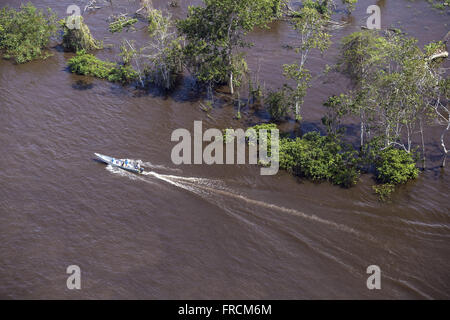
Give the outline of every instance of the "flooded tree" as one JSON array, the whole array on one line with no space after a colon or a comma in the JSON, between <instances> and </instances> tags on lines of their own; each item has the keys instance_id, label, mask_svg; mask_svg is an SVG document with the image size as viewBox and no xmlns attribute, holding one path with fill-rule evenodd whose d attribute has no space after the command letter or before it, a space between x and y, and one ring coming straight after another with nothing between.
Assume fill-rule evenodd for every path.
<instances>
[{"instance_id":1,"label":"flooded tree","mask_svg":"<svg viewBox=\"0 0 450 320\"><path fill-rule=\"evenodd\" d=\"M441 66L448 53L445 49L445 45L441 42L436 43L432 43L425 47L425 52L428 57L427 64L429 67L429 72L433 74L433 76L436 80L436 85L430 89L427 95L427 100L430 107L434 112L431 113L431 118L439 125L443 127L442 133L441 133L439 138L441 147L443 152L443 156L441 166L445 168L447 156L449 151L445 142L446 135L450 130L450 108L447 106L450 99L450 80L444 77L445 71L441 70ZM439 59L434 57L439 56Z\"/></svg>"},{"instance_id":2,"label":"flooded tree","mask_svg":"<svg viewBox=\"0 0 450 320\"><path fill-rule=\"evenodd\" d=\"M311 75L309 70L304 67L312 49L319 49L322 53L330 46L330 34L327 34L326 27L329 17L327 12L321 12L320 7L316 1L308 0L303 2L303 8L296 12L296 16L292 19L293 27L297 32L298 36L294 45L294 49L300 56L299 62L291 64L287 64L283 66L285 77L296 82L296 86L292 95L294 107L295 117L297 121L301 121L301 106L311 79Z\"/></svg>"},{"instance_id":3,"label":"flooded tree","mask_svg":"<svg viewBox=\"0 0 450 320\"><path fill-rule=\"evenodd\" d=\"M21 6L19 10L11 9L7 7L0 9L0 55L7 59L12 59L17 63L24 63L35 59L48 57L50 55L47 49L51 37L55 35L57 30L56 16L50 8L46 12L39 10L30 3Z\"/></svg>"},{"instance_id":4,"label":"flooded tree","mask_svg":"<svg viewBox=\"0 0 450 320\"><path fill-rule=\"evenodd\" d=\"M353 88L345 105L349 114L358 114L361 122L361 146L377 140L381 143L377 146L382 150L394 147L400 148L409 154L413 152L413 137L419 133L422 143L422 153L425 153L423 130L424 123L435 116L436 109L443 110L444 104L439 104L441 95L439 84L443 82L430 59L430 47L436 46L431 44L422 50L417 45L417 40L397 32L386 31L382 33L370 30L365 30L344 38L338 69L348 75L352 81ZM446 119L446 115L440 119Z\"/></svg>"},{"instance_id":5,"label":"flooded tree","mask_svg":"<svg viewBox=\"0 0 450 320\"><path fill-rule=\"evenodd\" d=\"M283 66L284 76L295 83L295 87L291 89L291 98L296 121L302 120L301 114L301 110L307 91L310 86L311 77L311 73L305 66L312 50L317 49L323 54L331 44L330 40L331 36L328 31L332 22L331 17L336 6L335 0L304 0L300 9L296 10L287 5L290 18L290 22L298 35L292 47L299 56L299 61L291 64L286 64ZM357 0L341 0L345 4L349 13L352 11Z\"/></svg>"},{"instance_id":6,"label":"flooded tree","mask_svg":"<svg viewBox=\"0 0 450 320\"><path fill-rule=\"evenodd\" d=\"M148 31L151 38L149 42L140 50L140 59L145 66L145 72L149 77L151 82L155 84L159 87L165 90L170 90L175 86L176 79L183 69L183 56L182 45L183 39L178 36L176 28L173 24L170 16L164 16L161 11L154 9L149 12L148 20L149 24Z\"/></svg>"},{"instance_id":7,"label":"flooded tree","mask_svg":"<svg viewBox=\"0 0 450 320\"><path fill-rule=\"evenodd\" d=\"M134 18L129 18L125 16L127 15L121 15L113 19L114 21L110 23L109 28L110 33L122 32L124 28L128 31L129 29L133 27L134 24L138 22L138 19Z\"/></svg>"},{"instance_id":8,"label":"flooded tree","mask_svg":"<svg viewBox=\"0 0 450 320\"><path fill-rule=\"evenodd\" d=\"M101 49L103 46L102 42L97 40L92 36L89 28L84 22L83 17L78 16L77 27L74 27L72 22L68 19L73 19L73 17L68 17L67 19L60 22L63 30L63 40L62 44L65 50L75 52L82 50L90 51L94 50Z\"/></svg>"},{"instance_id":9,"label":"flooded tree","mask_svg":"<svg viewBox=\"0 0 450 320\"><path fill-rule=\"evenodd\" d=\"M249 42L245 41L244 36L256 26L265 26L279 13L273 8L279 5L280 1L268 0L204 0L204 7L190 7L187 18L178 22L177 26L180 32L187 39L187 44L184 50L186 59L186 65L191 72L200 82L213 84L228 83L233 95L236 82L243 70L239 69L239 64L233 63L237 49L252 46Z\"/></svg>"},{"instance_id":10,"label":"flooded tree","mask_svg":"<svg viewBox=\"0 0 450 320\"><path fill-rule=\"evenodd\" d=\"M125 63L115 63L98 59L98 58L93 55L88 53L84 50L79 50L75 56L68 60L68 64L70 71L77 74L96 77L101 79L105 79L112 82L119 82L123 84L127 84L130 83L138 78L137 72L132 68L130 64L126 62L128 58L124 58Z\"/></svg>"},{"instance_id":11,"label":"flooded tree","mask_svg":"<svg viewBox=\"0 0 450 320\"><path fill-rule=\"evenodd\" d=\"M267 110L270 116L273 121L279 121L286 117L287 117L289 111L290 97L291 91L285 85L282 89L274 91L270 90L267 94L264 100Z\"/></svg>"},{"instance_id":12,"label":"flooded tree","mask_svg":"<svg viewBox=\"0 0 450 320\"><path fill-rule=\"evenodd\" d=\"M140 6L140 7L136 12L137 15L141 15L142 16L147 17L150 11L153 10L153 5L152 0L139 0Z\"/></svg>"},{"instance_id":13,"label":"flooded tree","mask_svg":"<svg viewBox=\"0 0 450 320\"><path fill-rule=\"evenodd\" d=\"M316 10L322 14L331 15L334 10L337 6L336 0L313 0L309 2L311 2ZM347 13L351 13L355 8L355 6L358 0L341 0L341 2L346 8ZM286 0L285 5L290 16L294 16L294 17L298 15L298 10L294 9L290 3L291 2ZM305 3L303 1L302 6L304 7Z\"/></svg>"},{"instance_id":14,"label":"flooded tree","mask_svg":"<svg viewBox=\"0 0 450 320\"><path fill-rule=\"evenodd\" d=\"M450 110L448 106L448 102L450 99L450 81L447 79L441 83L442 92L442 96L437 99L433 105L435 111L436 119L439 124L444 127L444 128L440 136L440 144L442 148L443 152L443 157L441 166L444 167L446 166L446 161L449 151L447 148L445 141L446 134L450 131Z\"/></svg>"}]
</instances>

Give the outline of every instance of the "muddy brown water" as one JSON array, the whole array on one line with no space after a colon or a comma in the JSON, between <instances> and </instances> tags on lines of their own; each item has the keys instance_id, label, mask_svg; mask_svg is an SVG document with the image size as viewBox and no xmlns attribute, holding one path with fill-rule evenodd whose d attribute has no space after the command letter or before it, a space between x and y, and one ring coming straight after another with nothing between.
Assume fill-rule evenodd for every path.
<instances>
[{"instance_id":1,"label":"muddy brown water","mask_svg":"<svg viewBox=\"0 0 450 320\"><path fill-rule=\"evenodd\" d=\"M203 120L204 127L242 127L265 119L264 113L244 108L242 121L233 119L237 109L229 105L216 105L209 119L201 109L190 80L186 77L172 94L166 97L151 89L145 92L90 78L69 74L65 62L73 55L56 50L51 58L17 66L8 61L0 61L0 280L0 298L116 298L183 299L240 298L308 299L312 298L403 299L450 298L450 210L448 172L439 170L438 127L427 131L428 168L417 180L400 188L390 204L381 204L371 190L371 176L363 176L358 186L347 190L324 183L316 184L297 179L284 172L274 176L259 176L259 168L250 165L220 166L174 166L170 160L172 131L178 128L192 129L194 120ZM418 39L421 45L441 38L448 32L448 14L431 9L425 1L377 1L382 9L382 25L400 27ZM282 84L281 65L293 61L295 55L281 47L296 37L285 22L278 22L269 30L257 30L249 36L256 45L247 53L250 67L262 66L260 76L267 88L276 88ZM111 13L132 12L137 9L137 2L127 1L98 2L102 8L83 15L94 36L117 47L98 52L98 57L113 59L122 35L143 43L146 39L144 23L137 23L138 31L114 35L108 34L106 19ZM305 102L303 131L318 128L323 110L321 106L326 97L346 90L347 81L339 76L325 84L315 80ZM310 68L316 73L335 59L339 39L365 25L366 7L376 1L361 1L348 26L333 32L334 45L323 58L316 54L310 59ZM109 168L92 160L94 152L142 160L151 174L138 176ZM377 264L382 269L382 290L372 292L366 288L366 267ZM71 291L66 288L66 268L70 265L81 266L83 289ZM68 4L84 5L83 1L47 1L34 1L38 7L51 7L63 18ZM198 1L179 1L181 7L170 9L174 17L184 17L188 5ZM20 1L2 1L1 5L19 6ZM288 132L296 129L294 122L283 125ZM168 9L164 1L154 1L156 7Z\"/></svg>"}]
</instances>

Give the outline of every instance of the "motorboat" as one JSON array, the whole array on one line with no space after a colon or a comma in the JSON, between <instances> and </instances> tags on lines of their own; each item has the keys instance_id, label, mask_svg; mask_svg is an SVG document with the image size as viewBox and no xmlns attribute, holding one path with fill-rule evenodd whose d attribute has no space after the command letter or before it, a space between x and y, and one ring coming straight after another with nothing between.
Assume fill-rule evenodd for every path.
<instances>
[{"instance_id":1,"label":"motorboat","mask_svg":"<svg viewBox=\"0 0 450 320\"><path fill-rule=\"evenodd\" d=\"M117 167L127 171L139 174L141 174L144 172L144 168L140 166L140 163L134 160L126 159L119 159L104 155L96 153L95 154L95 155L100 161L105 163L114 167Z\"/></svg>"}]
</instances>

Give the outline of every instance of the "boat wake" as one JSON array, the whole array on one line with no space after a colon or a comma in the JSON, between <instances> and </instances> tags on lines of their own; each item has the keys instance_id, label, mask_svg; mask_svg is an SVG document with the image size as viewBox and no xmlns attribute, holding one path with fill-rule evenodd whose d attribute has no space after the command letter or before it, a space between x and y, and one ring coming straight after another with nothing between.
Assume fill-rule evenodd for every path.
<instances>
[{"instance_id":1,"label":"boat wake","mask_svg":"<svg viewBox=\"0 0 450 320\"><path fill-rule=\"evenodd\" d=\"M252 199L228 189L222 181L195 177L187 177L167 174L163 174L153 171L145 171L141 174L136 174L108 165L107 170L112 173L118 175L137 181L141 181L154 185L159 180L176 187L190 192L213 204L217 205L231 214L236 218L251 225L256 225L240 213L246 209L241 207L237 211L233 210L229 202L221 201L221 196L226 199L235 199L257 207L268 209L272 212L275 211L284 213L326 226L335 230L346 233L355 237L368 240L377 245L380 249L385 250L392 254L391 250L369 234L363 233L348 226L310 214L258 200ZM340 255L350 256L354 259L354 255L342 248L335 242L329 239L325 239L321 238L321 243L316 243L310 239L305 235L286 229L281 231L301 242L316 253L340 265L350 273L354 275L365 276L365 274L361 272L362 268L356 268L351 264L345 262L342 258L338 258L335 251L339 251ZM402 286L406 287L421 296L427 298L427 295L407 282L402 281ZM261 216L259 211L255 213L248 212L259 218L269 220L272 227L277 225L276 219ZM393 281L398 283L401 281L394 278L388 277ZM364 265L365 261L360 261L360 265ZM167 171L172 169L164 167ZM263 235L267 235L263 231Z\"/></svg>"},{"instance_id":2,"label":"boat wake","mask_svg":"<svg viewBox=\"0 0 450 320\"><path fill-rule=\"evenodd\" d=\"M171 168L161 165L156 165L150 162L145 162L141 160L139 160L135 161L145 168L149 168L155 170L159 170L169 172L173 172L182 173L182 170L177 168Z\"/></svg>"},{"instance_id":3,"label":"boat wake","mask_svg":"<svg viewBox=\"0 0 450 320\"><path fill-rule=\"evenodd\" d=\"M186 190L202 197L213 194L235 199L256 206L262 207L270 210L284 213L328 226L340 231L344 232L373 241L375 240L370 236L362 233L350 227L313 215L307 214L297 210L280 206L249 198L243 195L230 190L224 185L222 181L195 177L188 177L158 173L154 171L145 171L139 175L128 172L111 166L107 166L107 170L113 173L135 180L140 180L152 184L156 183L154 179L147 179L148 176L165 182L176 187ZM211 201L208 197L206 200ZM164 167L166 169L171 169Z\"/></svg>"},{"instance_id":4,"label":"boat wake","mask_svg":"<svg viewBox=\"0 0 450 320\"><path fill-rule=\"evenodd\" d=\"M353 274L359 274L360 272L333 254L336 249L336 244L324 247L312 241L306 235L293 230L285 230L274 218L262 214L262 210L255 210L252 208L257 207L267 209L271 212L280 212L304 219L313 223L318 223L338 231L344 232L357 238L364 238L372 241L376 241L370 236L360 232L348 226L341 224L296 210L258 200L252 199L227 188L223 181L204 178L192 177L187 177L169 174L164 174L153 171L145 171L141 174L135 174L121 169L108 166L107 170L115 174L126 177L132 180L142 181L154 185L158 180L192 193L224 210L233 217L253 227L264 236L270 238L266 232L261 232L261 225L252 220L251 217L265 221L264 224L270 223L271 228L276 228L280 231L298 241L300 241L316 253L339 264L349 272ZM235 209L233 202L227 201L234 198L237 202L241 202L251 205L247 208L241 205ZM246 212L250 215L247 217L241 213Z\"/></svg>"}]
</instances>

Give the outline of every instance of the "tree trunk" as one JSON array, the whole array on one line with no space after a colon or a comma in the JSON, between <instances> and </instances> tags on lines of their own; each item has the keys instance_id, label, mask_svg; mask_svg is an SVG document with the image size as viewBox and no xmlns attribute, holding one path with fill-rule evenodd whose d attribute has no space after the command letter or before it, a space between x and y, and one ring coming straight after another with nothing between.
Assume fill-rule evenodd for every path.
<instances>
[{"instance_id":1,"label":"tree trunk","mask_svg":"<svg viewBox=\"0 0 450 320\"><path fill-rule=\"evenodd\" d=\"M361 119L361 123L360 130L361 130L360 141L361 150L363 149L364 143L364 123Z\"/></svg>"},{"instance_id":2,"label":"tree trunk","mask_svg":"<svg viewBox=\"0 0 450 320\"><path fill-rule=\"evenodd\" d=\"M299 122L300 110L300 104L299 99L300 98L296 97L295 102L295 121ZM299 85L297 83L297 95L299 90Z\"/></svg>"},{"instance_id":3,"label":"tree trunk","mask_svg":"<svg viewBox=\"0 0 450 320\"><path fill-rule=\"evenodd\" d=\"M233 72L230 72L230 77L229 81L230 91L231 95L234 95L233 79Z\"/></svg>"},{"instance_id":4,"label":"tree trunk","mask_svg":"<svg viewBox=\"0 0 450 320\"><path fill-rule=\"evenodd\" d=\"M237 113L239 120L241 116L241 114L240 116L241 106L240 92L238 89L237 93L238 101L238 115Z\"/></svg>"},{"instance_id":5,"label":"tree trunk","mask_svg":"<svg viewBox=\"0 0 450 320\"><path fill-rule=\"evenodd\" d=\"M422 162L423 170L425 170L426 166L425 148L424 136L423 127L423 122L421 118L420 121L420 131L421 135L422 149Z\"/></svg>"},{"instance_id":6,"label":"tree trunk","mask_svg":"<svg viewBox=\"0 0 450 320\"><path fill-rule=\"evenodd\" d=\"M448 124L446 128L441 135L441 145L443 149L444 153L442 165L442 167L445 167L446 163L447 153L448 155L448 150L446 149L445 140L444 142L445 135L450 128L450 117L449 115L449 120Z\"/></svg>"}]
</instances>

